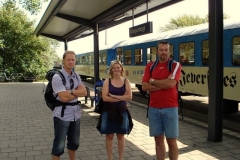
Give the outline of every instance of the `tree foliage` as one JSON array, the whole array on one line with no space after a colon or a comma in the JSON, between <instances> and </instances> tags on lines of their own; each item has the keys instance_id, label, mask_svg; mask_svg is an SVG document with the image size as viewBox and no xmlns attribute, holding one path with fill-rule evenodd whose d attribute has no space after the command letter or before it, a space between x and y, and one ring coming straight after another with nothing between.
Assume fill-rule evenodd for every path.
<instances>
[{"instance_id":1,"label":"tree foliage","mask_svg":"<svg viewBox=\"0 0 240 160\"><path fill-rule=\"evenodd\" d=\"M41 10L42 6L42 5L44 2L48 2L48 0L3 0L4 5L5 4L9 2L13 2L12 3L21 5L22 7L23 8L28 11L33 15L36 15Z\"/></svg>"},{"instance_id":2,"label":"tree foliage","mask_svg":"<svg viewBox=\"0 0 240 160\"><path fill-rule=\"evenodd\" d=\"M10 1L5 2L0 10L0 40L1 38L0 46L1 44L0 53L0 69L7 69L11 72L18 72L22 73L26 76L36 76L36 78L43 77L46 73L46 71L52 68L54 61L61 61L56 54L55 49L60 44L54 40L49 39L44 37L37 37L33 34L35 29L34 26L34 22L30 21L27 16L22 10L18 8L14 1L8 0Z\"/></svg>"},{"instance_id":3,"label":"tree foliage","mask_svg":"<svg viewBox=\"0 0 240 160\"><path fill-rule=\"evenodd\" d=\"M208 21L208 15L203 18L199 17L201 16L195 15L190 15L184 14L175 18L171 18L169 24L167 24L163 27L160 27L159 30L160 31L162 32L165 31L181 28L183 28L187 26L192 26L200 24L207 23ZM228 15L224 14L223 18L226 19L231 18Z\"/></svg>"}]
</instances>

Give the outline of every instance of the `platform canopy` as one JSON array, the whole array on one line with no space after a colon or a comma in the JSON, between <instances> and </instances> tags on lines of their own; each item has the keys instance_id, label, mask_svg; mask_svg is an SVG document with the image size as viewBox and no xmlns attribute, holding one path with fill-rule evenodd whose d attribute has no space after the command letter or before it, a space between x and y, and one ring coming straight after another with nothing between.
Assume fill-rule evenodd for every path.
<instances>
[{"instance_id":1,"label":"platform canopy","mask_svg":"<svg viewBox=\"0 0 240 160\"><path fill-rule=\"evenodd\" d=\"M35 33L37 36L42 35L60 41L70 41L85 37L93 34L93 29L97 26L98 32L114 26L133 19L133 15L135 19L136 18L176 3L183 0L51 0L48 7L36 28Z\"/></svg>"}]
</instances>

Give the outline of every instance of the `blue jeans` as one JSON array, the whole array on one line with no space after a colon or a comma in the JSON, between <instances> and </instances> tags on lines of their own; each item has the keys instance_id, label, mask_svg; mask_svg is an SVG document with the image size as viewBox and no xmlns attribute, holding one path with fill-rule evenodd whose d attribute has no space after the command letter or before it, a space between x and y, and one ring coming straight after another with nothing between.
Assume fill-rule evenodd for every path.
<instances>
[{"instance_id":1,"label":"blue jeans","mask_svg":"<svg viewBox=\"0 0 240 160\"><path fill-rule=\"evenodd\" d=\"M79 119L76 121L69 122L67 121L63 121L60 119L56 117L53 118L54 124L54 133L55 137L54 137L52 150L51 154L55 156L60 156L64 153L64 149L66 137L67 135L67 148L70 150L77 150L79 146L80 128L80 119Z\"/></svg>"},{"instance_id":2,"label":"blue jeans","mask_svg":"<svg viewBox=\"0 0 240 160\"><path fill-rule=\"evenodd\" d=\"M149 107L148 115L149 119L149 126L150 136L158 136L164 134L165 134L166 138L177 138L178 136L178 109L177 107L171 108L164 108L160 109L158 108Z\"/></svg>"}]
</instances>

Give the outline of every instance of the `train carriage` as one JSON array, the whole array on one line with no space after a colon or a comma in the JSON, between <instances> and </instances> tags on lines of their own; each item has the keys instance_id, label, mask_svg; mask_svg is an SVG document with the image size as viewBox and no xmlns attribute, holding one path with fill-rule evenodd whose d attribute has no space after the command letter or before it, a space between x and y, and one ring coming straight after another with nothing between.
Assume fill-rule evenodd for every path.
<instances>
[{"instance_id":1,"label":"train carriage","mask_svg":"<svg viewBox=\"0 0 240 160\"><path fill-rule=\"evenodd\" d=\"M76 62L75 71L80 75L82 80L87 80L87 78L94 78L94 53L92 52L87 52L89 53L85 53L76 55ZM114 49L104 49L99 51L99 76L103 79L107 78L109 76L106 74L106 70L107 66L109 66L111 61L115 59L116 56L115 55Z\"/></svg>"},{"instance_id":2,"label":"train carriage","mask_svg":"<svg viewBox=\"0 0 240 160\"><path fill-rule=\"evenodd\" d=\"M156 46L159 41L168 41L170 44L170 51L173 59L180 62L182 66L182 70L181 79L179 83L179 90L182 92L199 95L208 95L208 86L209 76L208 61L209 51L208 28L208 24L200 24L202 25L193 26L175 30L155 34L151 34L129 39L118 43L109 49L105 50L107 62L105 66L100 65L100 78L106 78L106 74L104 72L108 63L108 66L111 60L113 55L115 59L120 60L123 64L126 70L126 76L130 81L131 83L135 83L141 93L145 94L147 93L141 90L141 80L144 73L144 69L147 63L157 59L156 51ZM223 46L224 62L223 60L224 70L223 84L224 88L224 105L231 105L229 112L234 112L238 110L238 103L240 100L240 94L235 94L240 91L240 21L230 20L224 20ZM93 72L93 64L91 69ZM101 53L99 59L102 56Z\"/></svg>"}]
</instances>

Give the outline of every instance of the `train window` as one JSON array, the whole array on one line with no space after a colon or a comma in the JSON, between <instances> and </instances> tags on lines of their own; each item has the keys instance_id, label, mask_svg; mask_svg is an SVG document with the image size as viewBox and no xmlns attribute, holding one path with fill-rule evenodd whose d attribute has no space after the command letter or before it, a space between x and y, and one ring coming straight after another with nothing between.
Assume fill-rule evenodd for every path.
<instances>
[{"instance_id":1,"label":"train window","mask_svg":"<svg viewBox=\"0 0 240 160\"><path fill-rule=\"evenodd\" d=\"M103 64L102 63L102 53L99 53L99 65Z\"/></svg>"},{"instance_id":2,"label":"train window","mask_svg":"<svg viewBox=\"0 0 240 160\"><path fill-rule=\"evenodd\" d=\"M88 63L86 64L91 64L91 55L88 55Z\"/></svg>"},{"instance_id":3,"label":"train window","mask_svg":"<svg viewBox=\"0 0 240 160\"><path fill-rule=\"evenodd\" d=\"M82 64L82 56L78 56L80 57L78 58L79 64Z\"/></svg>"},{"instance_id":4,"label":"train window","mask_svg":"<svg viewBox=\"0 0 240 160\"><path fill-rule=\"evenodd\" d=\"M117 52L116 59L117 60L121 61L122 64L123 59L122 52L122 48L117 48Z\"/></svg>"},{"instance_id":5,"label":"train window","mask_svg":"<svg viewBox=\"0 0 240 160\"><path fill-rule=\"evenodd\" d=\"M151 62L156 61L156 55L157 51L156 47L149 47L151 48L147 48L147 63Z\"/></svg>"},{"instance_id":6,"label":"train window","mask_svg":"<svg viewBox=\"0 0 240 160\"><path fill-rule=\"evenodd\" d=\"M233 65L238 66L240 66L240 36L238 37L234 37L233 40L233 54L232 52L233 56L231 57L233 57L232 61Z\"/></svg>"},{"instance_id":7,"label":"train window","mask_svg":"<svg viewBox=\"0 0 240 160\"><path fill-rule=\"evenodd\" d=\"M204 65L208 65L209 51L209 40L204 40L202 43L202 64Z\"/></svg>"},{"instance_id":8,"label":"train window","mask_svg":"<svg viewBox=\"0 0 240 160\"><path fill-rule=\"evenodd\" d=\"M79 65L80 63L80 57L78 57L80 56L76 57L76 65Z\"/></svg>"},{"instance_id":9,"label":"train window","mask_svg":"<svg viewBox=\"0 0 240 160\"><path fill-rule=\"evenodd\" d=\"M94 64L94 53L92 53L92 64Z\"/></svg>"},{"instance_id":10,"label":"train window","mask_svg":"<svg viewBox=\"0 0 240 160\"><path fill-rule=\"evenodd\" d=\"M147 51L147 64L148 62L152 62L156 61L157 53L157 47L150 47L152 48L148 48ZM173 49L173 45L170 44L169 48L170 58L173 59L174 59Z\"/></svg>"},{"instance_id":11,"label":"train window","mask_svg":"<svg viewBox=\"0 0 240 160\"><path fill-rule=\"evenodd\" d=\"M85 61L86 63L85 59L85 56L82 56L81 59L81 64L86 64Z\"/></svg>"},{"instance_id":12,"label":"train window","mask_svg":"<svg viewBox=\"0 0 240 160\"><path fill-rule=\"evenodd\" d=\"M142 49L135 49L135 64L138 65L143 65L142 60Z\"/></svg>"},{"instance_id":13,"label":"train window","mask_svg":"<svg viewBox=\"0 0 240 160\"><path fill-rule=\"evenodd\" d=\"M85 64L89 64L90 56L91 55L87 55L85 60Z\"/></svg>"},{"instance_id":14,"label":"train window","mask_svg":"<svg viewBox=\"0 0 240 160\"><path fill-rule=\"evenodd\" d=\"M89 58L89 63L87 64L93 64L93 53L90 53Z\"/></svg>"},{"instance_id":15,"label":"train window","mask_svg":"<svg viewBox=\"0 0 240 160\"><path fill-rule=\"evenodd\" d=\"M128 65L132 64L132 61L131 50L125 50L124 53L124 64Z\"/></svg>"},{"instance_id":16,"label":"train window","mask_svg":"<svg viewBox=\"0 0 240 160\"><path fill-rule=\"evenodd\" d=\"M194 60L195 55L194 46L194 42L189 42L185 43L180 43L179 49L180 47L179 56L179 62L184 65L193 64L195 63L195 58Z\"/></svg>"},{"instance_id":17,"label":"train window","mask_svg":"<svg viewBox=\"0 0 240 160\"><path fill-rule=\"evenodd\" d=\"M82 64L82 56L79 56L79 63Z\"/></svg>"},{"instance_id":18,"label":"train window","mask_svg":"<svg viewBox=\"0 0 240 160\"><path fill-rule=\"evenodd\" d=\"M102 63L105 64L106 64L107 59L107 55L104 51L104 53L102 53Z\"/></svg>"}]
</instances>

